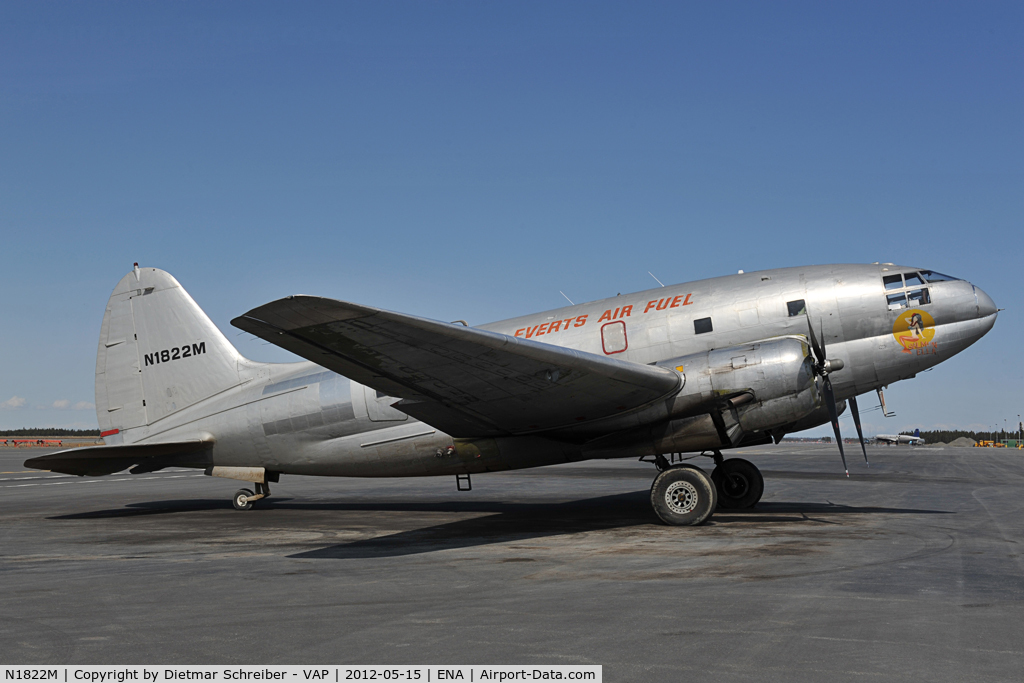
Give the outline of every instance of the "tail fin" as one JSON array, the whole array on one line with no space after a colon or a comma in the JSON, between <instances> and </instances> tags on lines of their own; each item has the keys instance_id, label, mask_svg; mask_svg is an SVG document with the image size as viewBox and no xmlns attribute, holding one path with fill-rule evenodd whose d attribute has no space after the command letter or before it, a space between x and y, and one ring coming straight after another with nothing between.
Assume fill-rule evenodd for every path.
<instances>
[{"instance_id":1,"label":"tail fin","mask_svg":"<svg viewBox=\"0 0 1024 683\"><path fill-rule=\"evenodd\" d=\"M169 273L153 268L136 267L119 282L109 300L102 325L96 365L96 401L98 421L108 444L121 442L120 432L149 424L239 383L238 365L242 357L182 287Z\"/></svg>"}]
</instances>

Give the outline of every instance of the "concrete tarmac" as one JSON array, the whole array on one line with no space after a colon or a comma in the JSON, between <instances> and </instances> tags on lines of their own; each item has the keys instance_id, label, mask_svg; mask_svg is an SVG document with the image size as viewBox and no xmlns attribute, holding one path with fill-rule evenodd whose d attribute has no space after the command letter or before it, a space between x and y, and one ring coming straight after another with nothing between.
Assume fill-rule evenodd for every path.
<instances>
[{"instance_id":1,"label":"concrete tarmac","mask_svg":"<svg viewBox=\"0 0 1024 683\"><path fill-rule=\"evenodd\" d=\"M782 444L732 452L752 460L765 473L766 492L757 509L717 513L706 527L676 528L659 525L648 503L654 467L631 460L593 462L473 477L473 491L458 493L453 478L354 480L283 476L271 498L247 512L234 511L228 499L241 483L182 470L87 479L25 470L21 462L46 450L0 449L0 658L3 664L567 664L602 664L607 681L713 680L717 681L1003 681L1024 679L1024 452L988 449L871 447L872 468L864 468L857 446L848 447L852 478L844 479L835 446Z\"/></svg>"}]
</instances>

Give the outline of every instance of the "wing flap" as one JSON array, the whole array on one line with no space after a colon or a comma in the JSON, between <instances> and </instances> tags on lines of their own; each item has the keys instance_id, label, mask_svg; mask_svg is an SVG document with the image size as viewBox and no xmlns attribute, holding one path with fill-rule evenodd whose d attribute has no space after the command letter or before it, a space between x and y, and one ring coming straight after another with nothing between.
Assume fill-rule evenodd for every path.
<instances>
[{"instance_id":1,"label":"wing flap","mask_svg":"<svg viewBox=\"0 0 1024 683\"><path fill-rule=\"evenodd\" d=\"M233 320L231 324L369 387L402 399L395 407L456 437L538 432L576 425L639 409L676 392L680 382L678 375L666 369L632 363L496 333L319 297L295 296L265 304Z\"/></svg>"}]
</instances>

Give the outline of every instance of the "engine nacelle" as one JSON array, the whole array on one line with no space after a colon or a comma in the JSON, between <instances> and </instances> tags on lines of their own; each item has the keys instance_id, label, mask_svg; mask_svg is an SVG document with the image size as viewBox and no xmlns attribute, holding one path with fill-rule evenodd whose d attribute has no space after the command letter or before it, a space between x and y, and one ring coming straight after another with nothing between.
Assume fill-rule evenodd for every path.
<instances>
[{"instance_id":1,"label":"engine nacelle","mask_svg":"<svg viewBox=\"0 0 1024 683\"><path fill-rule=\"evenodd\" d=\"M683 375L684 385L675 400L680 409L717 399L736 398L747 393L754 401L763 402L798 394L814 387L813 359L807 344L795 337L748 344L694 354L662 362L657 365L675 368Z\"/></svg>"},{"instance_id":2,"label":"engine nacelle","mask_svg":"<svg viewBox=\"0 0 1024 683\"><path fill-rule=\"evenodd\" d=\"M590 452L615 452L623 455L695 451L736 446L752 437L768 439L770 430L800 421L819 407L821 402L813 367L814 362L807 344L800 339L789 337L702 352L658 363L682 373L684 384L670 406L671 419L595 440L584 448Z\"/></svg>"}]
</instances>

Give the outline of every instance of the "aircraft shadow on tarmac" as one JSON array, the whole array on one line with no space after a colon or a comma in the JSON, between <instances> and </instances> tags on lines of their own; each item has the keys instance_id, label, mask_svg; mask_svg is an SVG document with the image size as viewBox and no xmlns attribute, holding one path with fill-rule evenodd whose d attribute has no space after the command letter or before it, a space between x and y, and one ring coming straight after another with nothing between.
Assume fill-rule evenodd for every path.
<instances>
[{"instance_id":1,"label":"aircraft shadow on tarmac","mask_svg":"<svg viewBox=\"0 0 1024 683\"><path fill-rule=\"evenodd\" d=\"M648 505L649 491L638 491L558 503L509 503L482 501L452 502L412 502L306 503L286 498L270 499L252 511L230 514L258 522L263 514L286 510L318 512L423 513L483 514L474 517L321 548L289 555L298 559L353 559L394 557L595 531L645 526L661 526ZM839 523L833 520L836 515L955 514L947 511L905 508L843 506L827 503L793 502L761 502L756 508L745 510L718 510L708 526L738 527L767 524ZM51 517L55 520L79 520L218 511L230 508L230 502L202 499L145 502L118 508Z\"/></svg>"},{"instance_id":2,"label":"aircraft shadow on tarmac","mask_svg":"<svg viewBox=\"0 0 1024 683\"><path fill-rule=\"evenodd\" d=\"M593 531L644 526L663 527L645 505L650 495L647 491L555 504L515 505L499 505L499 514L442 524L290 555L289 557L305 559L354 559L404 556L453 549ZM855 507L810 503L762 503L755 509L738 511L718 510L709 525L739 525L829 522L814 517L823 514L953 514L945 511L895 508ZM345 506L351 509L401 509L422 510L423 506ZM468 508L482 511L476 506Z\"/></svg>"}]
</instances>

